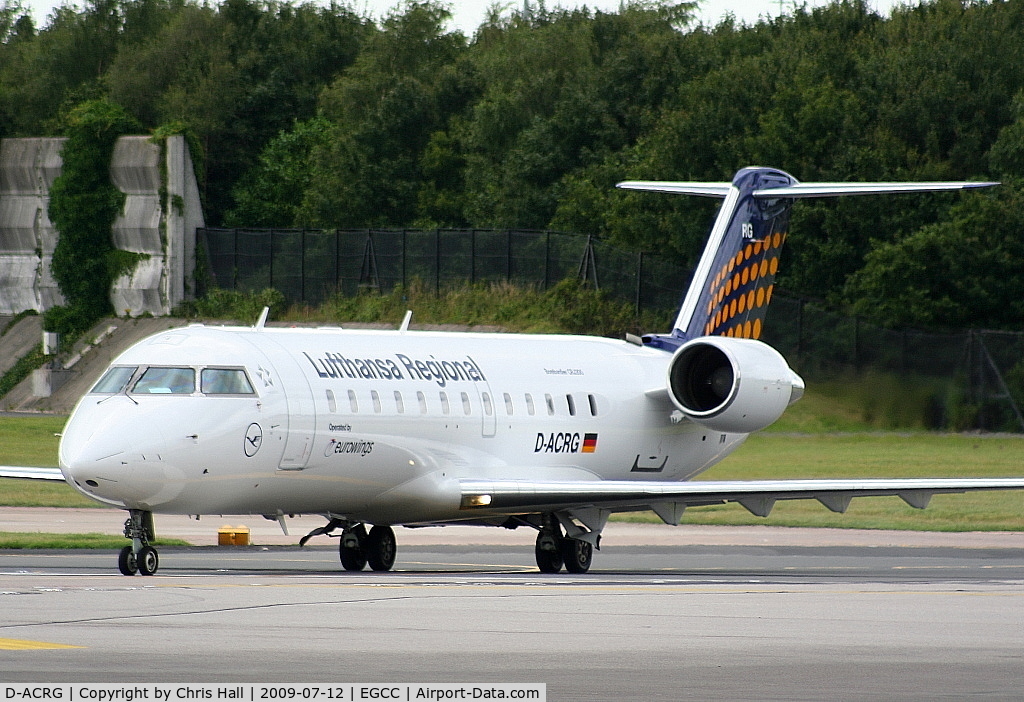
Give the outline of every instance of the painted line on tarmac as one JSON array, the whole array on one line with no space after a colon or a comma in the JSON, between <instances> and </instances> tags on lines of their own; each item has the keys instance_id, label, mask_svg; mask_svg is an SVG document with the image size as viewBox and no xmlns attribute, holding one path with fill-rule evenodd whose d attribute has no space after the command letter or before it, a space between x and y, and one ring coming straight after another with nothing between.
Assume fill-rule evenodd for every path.
<instances>
[{"instance_id":1,"label":"painted line on tarmac","mask_svg":"<svg viewBox=\"0 0 1024 702\"><path fill-rule=\"evenodd\" d=\"M67 649L86 648L82 646L27 640L0 638L0 650L33 650L56 649Z\"/></svg>"}]
</instances>

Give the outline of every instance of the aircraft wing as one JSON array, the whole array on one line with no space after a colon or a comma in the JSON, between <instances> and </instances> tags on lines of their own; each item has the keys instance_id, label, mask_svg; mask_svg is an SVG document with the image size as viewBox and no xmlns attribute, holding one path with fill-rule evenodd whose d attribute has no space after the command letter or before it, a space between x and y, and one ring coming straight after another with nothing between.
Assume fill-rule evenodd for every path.
<instances>
[{"instance_id":1,"label":"aircraft wing","mask_svg":"<svg viewBox=\"0 0 1024 702\"><path fill-rule=\"evenodd\" d=\"M0 477L13 478L21 478L43 480L65 481L65 478L60 469L53 467L34 467L12 466L0 466Z\"/></svg>"},{"instance_id":2,"label":"aircraft wing","mask_svg":"<svg viewBox=\"0 0 1024 702\"><path fill-rule=\"evenodd\" d=\"M666 515L671 514L676 523L686 507L738 502L756 516L767 516L777 500L815 499L834 512L845 512L853 497L897 495L914 508L925 508L933 494L989 490L1024 490L1024 477L1018 478L975 478L877 479L655 482L637 481L516 481L461 480L462 510L512 514L567 509L597 508L619 511L651 509L670 522Z\"/></svg>"}]
</instances>

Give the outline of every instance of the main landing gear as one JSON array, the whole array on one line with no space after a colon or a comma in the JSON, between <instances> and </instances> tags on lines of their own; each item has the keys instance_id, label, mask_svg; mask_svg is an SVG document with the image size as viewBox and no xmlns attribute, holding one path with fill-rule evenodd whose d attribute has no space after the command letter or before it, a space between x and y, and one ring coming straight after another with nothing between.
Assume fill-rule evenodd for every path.
<instances>
[{"instance_id":1,"label":"main landing gear","mask_svg":"<svg viewBox=\"0 0 1024 702\"><path fill-rule=\"evenodd\" d=\"M148 511L134 509L129 511L129 516L124 525L124 536L132 540L132 544L124 547L119 554L118 561L119 570L123 575L130 576L138 574L146 576L155 574L159 566L159 557L157 551L149 543L156 538L152 513Z\"/></svg>"},{"instance_id":2,"label":"main landing gear","mask_svg":"<svg viewBox=\"0 0 1024 702\"><path fill-rule=\"evenodd\" d=\"M593 544L587 541L571 538L563 534L561 527L553 515L545 514L535 544L535 558L540 571L546 573L559 573L564 565L567 572L575 574L582 574L588 572L593 559Z\"/></svg>"},{"instance_id":3,"label":"main landing gear","mask_svg":"<svg viewBox=\"0 0 1024 702\"><path fill-rule=\"evenodd\" d=\"M354 572L361 571L368 565L372 570L380 572L392 570L397 552L397 544L394 532L390 526L378 525L372 527L368 533L363 523L350 523L333 517L327 525L314 530L300 540L300 547L312 536L329 534L339 526L343 527L339 545L339 555L342 566L345 570Z\"/></svg>"}]
</instances>

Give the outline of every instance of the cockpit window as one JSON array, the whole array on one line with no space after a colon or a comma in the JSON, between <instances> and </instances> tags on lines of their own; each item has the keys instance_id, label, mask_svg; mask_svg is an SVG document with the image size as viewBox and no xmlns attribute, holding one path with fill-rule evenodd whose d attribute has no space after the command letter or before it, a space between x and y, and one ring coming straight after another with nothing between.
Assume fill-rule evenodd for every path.
<instances>
[{"instance_id":1,"label":"cockpit window","mask_svg":"<svg viewBox=\"0 0 1024 702\"><path fill-rule=\"evenodd\" d=\"M192 394L195 390L195 372L193 368L170 367L150 367L142 375L133 388L133 392L139 394Z\"/></svg>"},{"instance_id":2,"label":"cockpit window","mask_svg":"<svg viewBox=\"0 0 1024 702\"><path fill-rule=\"evenodd\" d=\"M136 366L124 366L120 367L113 367L108 370L97 383L90 392L98 394L115 394L121 392L129 382L132 376L137 369Z\"/></svg>"},{"instance_id":3,"label":"cockpit window","mask_svg":"<svg viewBox=\"0 0 1024 702\"><path fill-rule=\"evenodd\" d=\"M239 369L206 368L201 371L201 388L203 393L219 395L226 394L254 394L253 388L246 375L245 370Z\"/></svg>"}]
</instances>

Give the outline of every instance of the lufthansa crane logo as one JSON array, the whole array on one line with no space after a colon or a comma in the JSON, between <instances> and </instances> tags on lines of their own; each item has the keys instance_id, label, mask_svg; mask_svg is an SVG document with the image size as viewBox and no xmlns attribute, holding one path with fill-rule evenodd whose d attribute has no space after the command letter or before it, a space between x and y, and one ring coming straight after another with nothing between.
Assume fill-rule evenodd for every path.
<instances>
[{"instance_id":1,"label":"lufthansa crane logo","mask_svg":"<svg viewBox=\"0 0 1024 702\"><path fill-rule=\"evenodd\" d=\"M257 453L261 445L263 436L261 426L256 422L250 424L245 434L244 449L246 457L252 457Z\"/></svg>"}]
</instances>

